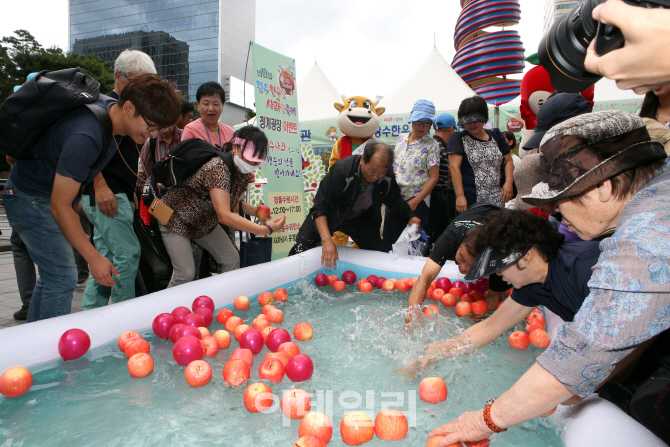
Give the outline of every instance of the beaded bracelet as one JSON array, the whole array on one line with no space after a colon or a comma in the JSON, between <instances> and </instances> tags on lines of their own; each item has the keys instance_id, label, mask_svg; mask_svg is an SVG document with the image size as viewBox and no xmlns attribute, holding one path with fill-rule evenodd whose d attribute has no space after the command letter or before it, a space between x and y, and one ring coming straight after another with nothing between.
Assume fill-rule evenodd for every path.
<instances>
[{"instance_id":1,"label":"beaded bracelet","mask_svg":"<svg viewBox=\"0 0 670 447\"><path fill-rule=\"evenodd\" d=\"M483 416L486 423L489 428L495 433L499 433L507 431L507 428L504 429L500 428L493 423L490 413L490 409L495 400L496 399L489 399L486 404L483 411Z\"/></svg>"}]
</instances>

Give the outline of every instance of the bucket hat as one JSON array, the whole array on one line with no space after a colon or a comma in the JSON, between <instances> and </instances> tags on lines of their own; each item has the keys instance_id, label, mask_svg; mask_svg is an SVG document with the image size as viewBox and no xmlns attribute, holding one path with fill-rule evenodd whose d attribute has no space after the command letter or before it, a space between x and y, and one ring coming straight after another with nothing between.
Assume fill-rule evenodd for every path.
<instances>
[{"instance_id":1,"label":"bucket hat","mask_svg":"<svg viewBox=\"0 0 670 447\"><path fill-rule=\"evenodd\" d=\"M541 177L542 181L533 187L531 194L522 196L523 201L534 206L554 202L579 195L594 186L624 171L667 158L663 145L658 142L652 142L641 118L628 112L614 110L579 115L569 119L551 128L543 137L540 148Z\"/></svg>"},{"instance_id":2,"label":"bucket hat","mask_svg":"<svg viewBox=\"0 0 670 447\"><path fill-rule=\"evenodd\" d=\"M570 118L586 113L590 113L592 110L588 102L584 97L577 93L559 93L544 102L537 115L537 122L535 132L522 147L526 150L531 150L539 147L542 140L547 131L556 125Z\"/></svg>"},{"instance_id":3,"label":"bucket hat","mask_svg":"<svg viewBox=\"0 0 670 447\"><path fill-rule=\"evenodd\" d=\"M437 122L435 116L435 107L432 101L421 99L416 101L413 107L408 120L410 123L420 121L432 121L433 127L437 128Z\"/></svg>"}]
</instances>

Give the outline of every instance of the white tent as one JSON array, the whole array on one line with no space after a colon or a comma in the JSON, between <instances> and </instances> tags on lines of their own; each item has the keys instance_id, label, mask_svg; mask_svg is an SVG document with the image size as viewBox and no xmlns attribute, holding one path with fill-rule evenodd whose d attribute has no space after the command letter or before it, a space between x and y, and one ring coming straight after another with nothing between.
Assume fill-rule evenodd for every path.
<instances>
[{"instance_id":1,"label":"white tent","mask_svg":"<svg viewBox=\"0 0 670 447\"><path fill-rule=\"evenodd\" d=\"M457 110L462 100L476 94L453 69L435 47L429 55L410 78L390 94L385 96L381 105L386 108L385 115L409 113L417 99L427 99L434 103L437 111L453 111Z\"/></svg>"},{"instance_id":2,"label":"white tent","mask_svg":"<svg viewBox=\"0 0 670 447\"><path fill-rule=\"evenodd\" d=\"M338 111L332 106L336 102L342 102L341 95L330 82L316 62L315 62L312 68L298 84L297 88L298 98L298 111L300 121L307 121L330 118L334 118L338 115Z\"/></svg>"}]
</instances>

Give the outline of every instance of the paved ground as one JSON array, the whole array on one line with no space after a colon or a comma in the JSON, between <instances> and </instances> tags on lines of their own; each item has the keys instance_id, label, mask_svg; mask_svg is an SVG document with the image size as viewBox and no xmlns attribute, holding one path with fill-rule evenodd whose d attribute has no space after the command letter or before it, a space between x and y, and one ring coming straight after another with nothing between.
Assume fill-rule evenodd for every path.
<instances>
[{"instance_id":1,"label":"paved ground","mask_svg":"<svg viewBox=\"0 0 670 447\"><path fill-rule=\"evenodd\" d=\"M0 251L0 329L25 323L22 321L18 321L13 318L13 313L20 309L21 305L21 301L19 296L11 251ZM75 290L72 303L72 313L81 311L82 298L84 287L77 287Z\"/></svg>"}]
</instances>

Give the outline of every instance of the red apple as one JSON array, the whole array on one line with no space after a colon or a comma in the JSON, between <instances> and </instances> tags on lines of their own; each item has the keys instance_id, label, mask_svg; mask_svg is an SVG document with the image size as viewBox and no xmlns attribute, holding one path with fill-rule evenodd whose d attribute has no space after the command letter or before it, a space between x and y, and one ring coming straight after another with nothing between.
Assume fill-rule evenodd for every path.
<instances>
[{"instance_id":1,"label":"red apple","mask_svg":"<svg viewBox=\"0 0 670 447\"><path fill-rule=\"evenodd\" d=\"M301 419L311 410L311 399L308 393L304 390L297 388L285 391L280 401L280 407L285 417L289 419Z\"/></svg>"},{"instance_id":2,"label":"red apple","mask_svg":"<svg viewBox=\"0 0 670 447\"><path fill-rule=\"evenodd\" d=\"M264 340L262 335L260 331L253 329L251 329L244 332L240 337L239 344L241 348L249 349L252 353L254 355L258 354L263 348L264 344Z\"/></svg>"},{"instance_id":3,"label":"red apple","mask_svg":"<svg viewBox=\"0 0 670 447\"><path fill-rule=\"evenodd\" d=\"M183 318L183 322L185 325L189 325L197 328L198 327L206 327L205 323L204 318L200 315L196 313L190 313Z\"/></svg>"},{"instance_id":4,"label":"red apple","mask_svg":"<svg viewBox=\"0 0 670 447\"><path fill-rule=\"evenodd\" d=\"M358 280L356 284L356 285L359 289L360 290L362 284L367 283L369 284L369 280L368 282L367 278L363 278L359 280Z\"/></svg>"},{"instance_id":5,"label":"red apple","mask_svg":"<svg viewBox=\"0 0 670 447\"><path fill-rule=\"evenodd\" d=\"M346 287L346 283L342 281L335 281L333 285L334 290L339 291L344 291Z\"/></svg>"},{"instance_id":6,"label":"red apple","mask_svg":"<svg viewBox=\"0 0 670 447\"><path fill-rule=\"evenodd\" d=\"M529 337L530 343L532 343L534 347L544 348L548 347L550 343L550 339L548 333L541 329L536 329L530 333Z\"/></svg>"},{"instance_id":7,"label":"red apple","mask_svg":"<svg viewBox=\"0 0 670 447\"><path fill-rule=\"evenodd\" d=\"M460 288L453 287L447 292L455 296L459 299L463 296L464 292L461 288Z\"/></svg>"},{"instance_id":8,"label":"red apple","mask_svg":"<svg viewBox=\"0 0 670 447\"><path fill-rule=\"evenodd\" d=\"M184 306L181 306L176 308L172 311L172 315L174 316L176 322L178 323L182 323L185 316L191 314L191 310Z\"/></svg>"},{"instance_id":9,"label":"red apple","mask_svg":"<svg viewBox=\"0 0 670 447\"><path fill-rule=\"evenodd\" d=\"M512 348L520 350L524 350L528 348L530 341L528 334L523 331L516 331L509 335L509 343Z\"/></svg>"},{"instance_id":10,"label":"red apple","mask_svg":"<svg viewBox=\"0 0 670 447\"><path fill-rule=\"evenodd\" d=\"M316 436L312 435L307 435L300 438L292 447L326 447L326 443L320 438Z\"/></svg>"},{"instance_id":11,"label":"red apple","mask_svg":"<svg viewBox=\"0 0 670 447\"><path fill-rule=\"evenodd\" d=\"M489 279L487 278L480 278L475 281L475 283L476 287L479 292L483 294L487 292L489 289Z\"/></svg>"},{"instance_id":12,"label":"red apple","mask_svg":"<svg viewBox=\"0 0 670 447\"><path fill-rule=\"evenodd\" d=\"M313 336L313 330L312 326L305 322L303 322L296 325L293 331L293 335L296 340L301 341L305 341L310 340Z\"/></svg>"},{"instance_id":13,"label":"red apple","mask_svg":"<svg viewBox=\"0 0 670 447\"><path fill-rule=\"evenodd\" d=\"M231 342L231 338L230 333L224 330L218 330L214 332L213 336L216 340L218 343L220 349L226 349L230 346Z\"/></svg>"},{"instance_id":14,"label":"red apple","mask_svg":"<svg viewBox=\"0 0 670 447\"><path fill-rule=\"evenodd\" d=\"M253 364L254 359L252 351L246 348L236 348L231 354L230 360L242 360L246 362L250 368Z\"/></svg>"},{"instance_id":15,"label":"red apple","mask_svg":"<svg viewBox=\"0 0 670 447\"><path fill-rule=\"evenodd\" d=\"M246 408L249 412L254 413L262 412L267 410L273 405L273 393L268 385L258 382L248 386L244 392L243 401Z\"/></svg>"},{"instance_id":16,"label":"red apple","mask_svg":"<svg viewBox=\"0 0 670 447\"><path fill-rule=\"evenodd\" d=\"M126 344L125 349L125 354L127 358L131 357L135 354L141 352L148 354L150 351L150 347L149 343L145 340L140 338L141 339L136 339L132 340Z\"/></svg>"},{"instance_id":17,"label":"red apple","mask_svg":"<svg viewBox=\"0 0 670 447\"><path fill-rule=\"evenodd\" d=\"M223 324L227 322L228 318L232 317L234 314L232 310L224 308L219 311L216 318L218 323Z\"/></svg>"},{"instance_id":18,"label":"red apple","mask_svg":"<svg viewBox=\"0 0 670 447\"><path fill-rule=\"evenodd\" d=\"M203 337L202 342L205 346L204 355L208 357L212 357L217 355L220 349L218 342L214 337L210 336Z\"/></svg>"},{"instance_id":19,"label":"red apple","mask_svg":"<svg viewBox=\"0 0 670 447\"><path fill-rule=\"evenodd\" d=\"M142 338L140 334L138 332L134 331L128 331L121 334L121 335L118 340L118 345L121 351L125 353L125 346L130 340L138 338Z\"/></svg>"},{"instance_id":20,"label":"red apple","mask_svg":"<svg viewBox=\"0 0 670 447\"><path fill-rule=\"evenodd\" d=\"M322 439L327 444L330 440L332 436L332 424L329 418L325 414L317 412L311 412L304 416L299 425L299 436L302 437L308 435L314 435Z\"/></svg>"},{"instance_id":21,"label":"red apple","mask_svg":"<svg viewBox=\"0 0 670 447\"><path fill-rule=\"evenodd\" d=\"M372 284L368 283L365 283L361 285L360 290L361 292L368 293L373 291L373 287Z\"/></svg>"},{"instance_id":22,"label":"red apple","mask_svg":"<svg viewBox=\"0 0 670 447\"><path fill-rule=\"evenodd\" d=\"M249 308L250 304L249 299L245 296L238 296L234 301L234 307L236 310L243 311L247 311Z\"/></svg>"},{"instance_id":23,"label":"red apple","mask_svg":"<svg viewBox=\"0 0 670 447\"><path fill-rule=\"evenodd\" d=\"M417 277L411 277L413 278L409 278L409 282L411 287L414 287L419 278Z\"/></svg>"},{"instance_id":24,"label":"red apple","mask_svg":"<svg viewBox=\"0 0 670 447\"><path fill-rule=\"evenodd\" d=\"M272 352L276 352L281 344L287 342L292 341L289 333L284 329L276 329L271 331L268 335L266 339L266 345Z\"/></svg>"},{"instance_id":25,"label":"red apple","mask_svg":"<svg viewBox=\"0 0 670 447\"><path fill-rule=\"evenodd\" d=\"M212 370L210 365L206 361L200 360L194 360L188 364L185 370L185 381L192 387L200 387L209 383L212 376Z\"/></svg>"},{"instance_id":26,"label":"red apple","mask_svg":"<svg viewBox=\"0 0 670 447\"><path fill-rule=\"evenodd\" d=\"M213 314L209 309L209 308L204 307L200 307L195 310L195 314L199 315L203 318L204 322L204 326L202 327L208 327L212 324L213 320Z\"/></svg>"},{"instance_id":27,"label":"red apple","mask_svg":"<svg viewBox=\"0 0 670 447\"><path fill-rule=\"evenodd\" d=\"M447 307L451 307L455 306L457 302L457 298L453 295L449 293L448 293L443 296L441 301L443 305Z\"/></svg>"},{"instance_id":28,"label":"red apple","mask_svg":"<svg viewBox=\"0 0 670 447\"><path fill-rule=\"evenodd\" d=\"M296 355L300 354L300 350L297 344L293 342L285 342L280 345L278 349L278 352L284 353L289 359L295 355Z\"/></svg>"},{"instance_id":29,"label":"red apple","mask_svg":"<svg viewBox=\"0 0 670 447\"><path fill-rule=\"evenodd\" d=\"M171 313L162 313L157 316L154 320L152 324L152 328L155 334L160 338L166 339L170 337L169 336L170 330L176 321Z\"/></svg>"},{"instance_id":30,"label":"red apple","mask_svg":"<svg viewBox=\"0 0 670 447\"><path fill-rule=\"evenodd\" d=\"M339 281L339 278L335 275L329 275L327 279L328 279L328 283L331 287L336 281Z\"/></svg>"},{"instance_id":31,"label":"red apple","mask_svg":"<svg viewBox=\"0 0 670 447\"><path fill-rule=\"evenodd\" d=\"M507 297L508 297L512 294L513 290L513 288L511 288L509 289L504 292L504 296Z\"/></svg>"},{"instance_id":32,"label":"red apple","mask_svg":"<svg viewBox=\"0 0 670 447\"><path fill-rule=\"evenodd\" d=\"M90 346L90 337L86 332L80 329L70 329L63 333L59 340L58 347L59 353L65 361L79 358L87 352Z\"/></svg>"},{"instance_id":33,"label":"red apple","mask_svg":"<svg viewBox=\"0 0 670 447\"><path fill-rule=\"evenodd\" d=\"M258 300L260 307L264 306L268 304L273 304L275 300L274 296L270 293L268 292L264 292L259 295Z\"/></svg>"},{"instance_id":34,"label":"red apple","mask_svg":"<svg viewBox=\"0 0 670 447\"><path fill-rule=\"evenodd\" d=\"M452 284L450 279L446 277L440 277L442 278L438 278L436 284L436 288L443 289L441 290L448 291L452 286Z\"/></svg>"},{"instance_id":35,"label":"red apple","mask_svg":"<svg viewBox=\"0 0 670 447\"><path fill-rule=\"evenodd\" d=\"M529 320L526 326L526 331L529 335L530 334L535 330L539 329L544 331L546 328L545 323L541 320L537 318L533 318Z\"/></svg>"},{"instance_id":36,"label":"red apple","mask_svg":"<svg viewBox=\"0 0 670 447\"><path fill-rule=\"evenodd\" d=\"M469 293L476 290L476 286L475 283L471 282L466 282L462 287L465 293Z\"/></svg>"},{"instance_id":37,"label":"red apple","mask_svg":"<svg viewBox=\"0 0 670 447\"><path fill-rule=\"evenodd\" d=\"M285 367L288 362L288 358L285 353L279 352L270 352L266 354L264 359L266 360L272 358L273 358L277 359L281 361L284 367Z\"/></svg>"},{"instance_id":38,"label":"red apple","mask_svg":"<svg viewBox=\"0 0 670 447\"><path fill-rule=\"evenodd\" d=\"M425 299L432 299L432 295L434 290L434 288L430 287L427 291L425 297Z\"/></svg>"},{"instance_id":39,"label":"red apple","mask_svg":"<svg viewBox=\"0 0 670 447\"><path fill-rule=\"evenodd\" d=\"M271 326L267 326L261 330L261 334L263 335L264 342L267 343L267 337L270 332L275 329L278 329L275 327Z\"/></svg>"},{"instance_id":40,"label":"red apple","mask_svg":"<svg viewBox=\"0 0 670 447\"><path fill-rule=\"evenodd\" d=\"M445 295L445 291L443 289L437 288L438 289L434 289L432 293L432 299L435 301L441 301L444 295Z\"/></svg>"},{"instance_id":41,"label":"red apple","mask_svg":"<svg viewBox=\"0 0 670 447\"><path fill-rule=\"evenodd\" d=\"M315 284L318 286L322 287L328 285L328 276L323 273L319 273L315 278Z\"/></svg>"},{"instance_id":42,"label":"red apple","mask_svg":"<svg viewBox=\"0 0 670 447\"><path fill-rule=\"evenodd\" d=\"M388 409L384 409L379 412L375 418L374 427L375 433L379 439L390 441L395 441L404 439L406 437L408 430L408 422L403 412L398 410Z\"/></svg>"},{"instance_id":43,"label":"red apple","mask_svg":"<svg viewBox=\"0 0 670 447\"><path fill-rule=\"evenodd\" d=\"M478 314L484 314L487 312L488 308L487 304L485 300L479 300L471 304L471 309L473 313Z\"/></svg>"},{"instance_id":44,"label":"red apple","mask_svg":"<svg viewBox=\"0 0 670 447\"><path fill-rule=\"evenodd\" d=\"M250 367L244 360L231 360L224 365L222 374L225 382L232 387L236 387L241 385L249 379L250 375Z\"/></svg>"},{"instance_id":45,"label":"red apple","mask_svg":"<svg viewBox=\"0 0 670 447\"><path fill-rule=\"evenodd\" d=\"M344 443L351 446L357 446L365 443L373 439L374 435L374 425L370 418L363 412L351 412L344 416L340 424L340 433Z\"/></svg>"},{"instance_id":46,"label":"red apple","mask_svg":"<svg viewBox=\"0 0 670 447\"><path fill-rule=\"evenodd\" d=\"M266 314L267 316L267 320L271 323L277 324L281 324L283 322L284 316L283 312L279 309L272 309Z\"/></svg>"},{"instance_id":47,"label":"red apple","mask_svg":"<svg viewBox=\"0 0 670 447\"><path fill-rule=\"evenodd\" d=\"M374 275L369 275L367 278L368 282L374 286L376 286L376 283L378 279L378 276Z\"/></svg>"},{"instance_id":48,"label":"red apple","mask_svg":"<svg viewBox=\"0 0 670 447\"><path fill-rule=\"evenodd\" d=\"M188 335L193 336L200 340L201 338L202 340L202 334L198 328L193 326L183 325L179 330L177 337L177 340L183 337Z\"/></svg>"},{"instance_id":49,"label":"red apple","mask_svg":"<svg viewBox=\"0 0 670 447\"><path fill-rule=\"evenodd\" d=\"M169 336L170 342L175 343L179 337L179 333L182 328L186 326L182 323L175 323L170 330Z\"/></svg>"},{"instance_id":50,"label":"red apple","mask_svg":"<svg viewBox=\"0 0 670 447\"><path fill-rule=\"evenodd\" d=\"M383 284L387 279L383 277L379 277L374 285L377 289L381 289L383 288Z\"/></svg>"},{"instance_id":51,"label":"red apple","mask_svg":"<svg viewBox=\"0 0 670 447\"><path fill-rule=\"evenodd\" d=\"M273 292L274 299L280 302L286 302L288 298L288 294L286 290L284 288L280 288L276 290Z\"/></svg>"},{"instance_id":52,"label":"red apple","mask_svg":"<svg viewBox=\"0 0 670 447\"><path fill-rule=\"evenodd\" d=\"M426 402L433 403L437 403L446 400L448 392L447 391L447 387L443 379L436 377L429 377L424 379L420 382L419 393L420 398Z\"/></svg>"},{"instance_id":53,"label":"red apple","mask_svg":"<svg viewBox=\"0 0 670 447\"><path fill-rule=\"evenodd\" d=\"M453 282L452 283L452 287L457 288L463 288L465 283L462 281L458 280Z\"/></svg>"},{"instance_id":54,"label":"red apple","mask_svg":"<svg viewBox=\"0 0 670 447\"><path fill-rule=\"evenodd\" d=\"M466 316L471 314L472 312L470 303L462 301L457 304L456 305L455 311L458 316Z\"/></svg>"},{"instance_id":55,"label":"red apple","mask_svg":"<svg viewBox=\"0 0 670 447\"><path fill-rule=\"evenodd\" d=\"M127 364L128 370L130 375L134 378L141 378L146 376L152 373L154 368L154 362L152 357L148 353L139 352L130 357Z\"/></svg>"},{"instance_id":56,"label":"red apple","mask_svg":"<svg viewBox=\"0 0 670 447\"><path fill-rule=\"evenodd\" d=\"M435 315L440 313L439 310L435 304L430 304L423 308L423 313L428 316L431 317Z\"/></svg>"},{"instance_id":57,"label":"red apple","mask_svg":"<svg viewBox=\"0 0 670 447\"><path fill-rule=\"evenodd\" d=\"M201 339L208 336L211 336L211 334L209 330L205 327L200 327L198 328L197 328L201 334Z\"/></svg>"},{"instance_id":58,"label":"red apple","mask_svg":"<svg viewBox=\"0 0 670 447\"><path fill-rule=\"evenodd\" d=\"M193 301L192 306L192 311L195 312L199 308L205 308L209 309L212 314L214 313L215 309L215 305L212 299L207 296L203 295L198 297Z\"/></svg>"},{"instance_id":59,"label":"red apple","mask_svg":"<svg viewBox=\"0 0 670 447\"><path fill-rule=\"evenodd\" d=\"M261 203L261 204L257 205L256 216L256 217L259 221L264 222L270 219L271 213L271 211L269 207Z\"/></svg>"},{"instance_id":60,"label":"red apple","mask_svg":"<svg viewBox=\"0 0 670 447\"><path fill-rule=\"evenodd\" d=\"M272 382L277 383L281 382L283 378L285 373L285 369L284 365L280 359L274 358L267 358L260 364L259 371L259 375L261 379L268 380Z\"/></svg>"},{"instance_id":61,"label":"red apple","mask_svg":"<svg viewBox=\"0 0 670 447\"><path fill-rule=\"evenodd\" d=\"M289 358L285 368L285 373L290 380L294 382L302 382L310 379L313 373L314 366L310 357L304 354L298 354Z\"/></svg>"},{"instance_id":62,"label":"red apple","mask_svg":"<svg viewBox=\"0 0 670 447\"><path fill-rule=\"evenodd\" d=\"M410 287L409 283L407 280L403 279L398 281L395 284L395 286L398 291L405 292L409 291Z\"/></svg>"},{"instance_id":63,"label":"red apple","mask_svg":"<svg viewBox=\"0 0 670 447\"><path fill-rule=\"evenodd\" d=\"M173 348L173 356L179 365L186 366L192 361L197 360L202 360L204 355L202 345L199 339L191 335L187 335L178 339Z\"/></svg>"},{"instance_id":64,"label":"red apple","mask_svg":"<svg viewBox=\"0 0 670 447\"><path fill-rule=\"evenodd\" d=\"M464 302L471 303L471 304L478 300L476 300L476 298L469 293L464 293L461 297L461 301Z\"/></svg>"},{"instance_id":65,"label":"red apple","mask_svg":"<svg viewBox=\"0 0 670 447\"><path fill-rule=\"evenodd\" d=\"M12 367L3 372L3 373L0 377L0 392L3 396L11 398L20 396L26 393L31 388L33 381L33 377L29 370L23 367Z\"/></svg>"},{"instance_id":66,"label":"red apple","mask_svg":"<svg viewBox=\"0 0 670 447\"><path fill-rule=\"evenodd\" d=\"M382 285L382 289L385 291L393 291L395 288L395 283L391 280L386 280Z\"/></svg>"},{"instance_id":67,"label":"red apple","mask_svg":"<svg viewBox=\"0 0 670 447\"><path fill-rule=\"evenodd\" d=\"M540 417L548 417L555 413L555 412L557 409L557 407L552 408L554 409L548 411L548 412L542 414Z\"/></svg>"},{"instance_id":68,"label":"red apple","mask_svg":"<svg viewBox=\"0 0 670 447\"><path fill-rule=\"evenodd\" d=\"M345 271L342 275L342 281L346 283L344 284L351 285L355 283L357 278L356 274L353 271L349 270Z\"/></svg>"},{"instance_id":69,"label":"red apple","mask_svg":"<svg viewBox=\"0 0 670 447\"><path fill-rule=\"evenodd\" d=\"M277 307L271 304L269 304L262 307L262 314L267 315L267 312L268 314L270 310L277 309Z\"/></svg>"},{"instance_id":70,"label":"red apple","mask_svg":"<svg viewBox=\"0 0 670 447\"><path fill-rule=\"evenodd\" d=\"M240 325L243 324L243 320L239 317L235 316L230 316L227 320L225 324L225 328L228 332L233 333L234 333L235 328Z\"/></svg>"}]
</instances>

